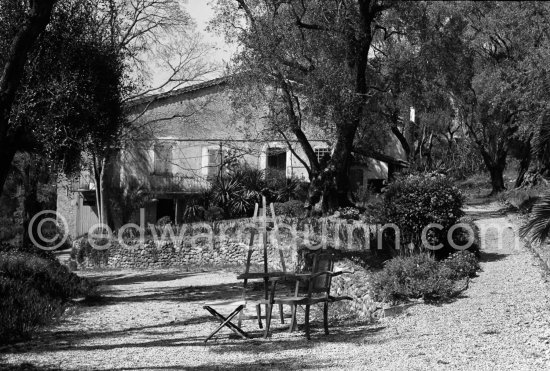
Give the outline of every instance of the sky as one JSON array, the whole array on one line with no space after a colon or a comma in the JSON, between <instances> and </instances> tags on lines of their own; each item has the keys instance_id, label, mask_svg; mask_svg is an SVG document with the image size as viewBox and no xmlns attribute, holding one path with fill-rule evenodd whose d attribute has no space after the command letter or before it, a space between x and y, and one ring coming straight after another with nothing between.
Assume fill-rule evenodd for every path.
<instances>
[{"instance_id":1,"label":"sky","mask_svg":"<svg viewBox=\"0 0 550 371\"><path fill-rule=\"evenodd\" d=\"M204 36L206 41L215 44L216 48L216 52L212 55L216 60L220 62L229 60L232 52L230 47L224 43L223 37L207 31L206 28L209 22L214 16L214 12L210 4L216 0L185 0L186 5L183 5L197 24L197 28Z\"/></svg>"},{"instance_id":2,"label":"sky","mask_svg":"<svg viewBox=\"0 0 550 371\"><path fill-rule=\"evenodd\" d=\"M220 76L223 72L223 68L230 60L233 49L225 43L223 37L212 32L206 30L209 22L214 16L214 12L211 3L217 0L180 0L182 5L194 20L196 22L197 30L202 34L204 41L215 47L210 56L210 61L220 65L220 71L206 76L205 79L212 79ZM152 86L159 86L167 80L169 72L157 70L154 74L152 82Z\"/></svg>"}]
</instances>

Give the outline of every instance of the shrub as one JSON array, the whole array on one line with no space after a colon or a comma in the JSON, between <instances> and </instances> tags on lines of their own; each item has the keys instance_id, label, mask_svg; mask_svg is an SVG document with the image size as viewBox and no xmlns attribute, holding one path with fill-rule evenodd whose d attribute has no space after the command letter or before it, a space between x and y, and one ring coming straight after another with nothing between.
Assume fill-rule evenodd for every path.
<instances>
[{"instance_id":1,"label":"shrub","mask_svg":"<svg viewBox=\"0 0 550 371\"><path fill-rule=\"evenodd\" d=\"M61 264L57 260L40 257L27 252L23 252L16 248L0 251L0 342L10 342L30 334L37 326L45 324L54 319L62 313L66 303L70 298L87 295L93 293L94 285L70 272L67 267Z\"/></svg>"},{"instance_id":2,"label":"shrub","mask_svg":"<svg viewBox=\"0 0 550 371\"><path fill-rule=\"evenodd\" d=\"M292 177L290 178L282 179L281 181L276 183L271 187L274 198L277 202L286 202L292 200L306 201L309 184L306 182L298 178Z\"/></svg>"},{"instance_id":3,"label":"shrub","mask_svg":"<svg viewBox=\"0 0 550 371\"><path fill-rule=\"evenodd\" d=\"M401 234L401 244L412 242L419 248L421 241L421 233L426 226L432 223L437 223L443 226L443 230L431 229L432 243L436 244L444 239L449 228L456 223L463 214L462 209L464 198L459 190L447 179L441 176L421 176L417 175L399 179L390 185L385 193L382 219L384 223L393 223L399 227Z\"/></svg>"},{"instance_id":4,"label":"shrub","mask_svg":"<svg viewBox=\"0 0 550 371\"><path fill-rule=\"evenodd\" d=\"M37 326L45 324L61 314L64 309L60 300L54 300L42 294L36 289L24 282L17 280L0 276L0 310L0 343L7 343L28 336Z\"/></svg>"},{"instance_id":5,"label":"shrub","mask_svg":"<svg viewBox=\"0 0 550 371\"><path fill-rule=\"evenodd\" d=\"M4 277L20 281L37 290L43 295L56 299L62 300L66 300L73 297L86 295L92 289L92 285L86 280L69 271L68 267L54 260L47 260L28 253L14 252L4 253L0 255L0 271Z\"/></svg>"},{"instance_id":6,"label":"shrub","mask_svg":"<svg viewBox=\"0 0 550 371\"><path fill-rule=\"evenodd\" d=\"M469 248L466 251L473 253L476 258L480 259L480 234L478 226L474 222L472 218L468 217L463 217L457 222L468 225L474 233L471 237L471 231L461 228L456 228L451 237L454 244L460 247L465 246L469 243L469 239L473 237L473 242ZM457 250L449 244L449 242L446 237L443 242L444 246L443 248L434 252L437 259L441 260L446 258L450 255L462 250Z\"/></svg>"},{"instance_id":7,"label":"shrub","mask_svg":"<svg viewBox=\"0 0 550 371\"><path fill-rule=\"evenodd\" d=\"M208 221L214 221L221 220L223 219L224 211L221 207L220 207L213 206L206 210L204 214L204 218Z\"/></svg>"},{"instance_id":8,"label":"shrub","mask_svg":"<svg viewBox=\"0 0 550 371\"><path fill-rule=\"evenodd\" d=\"M72 250L71 255L73 255L78 264L82 264L86 259L90 260L95 265L99 266L108 262L109 253L109 249L104 250L94 249L90 244L86 235L80 239L74 242ZM97 245L102 245L104 241L96 241ZM159 230L156 230L151 233L155 233L158 235Z\"/></svg>"},{"instance_id":9,"label":"shrub","mask_svg":"<svg viewBox=\"0 0 550 371\"><path fill-rule=\"evenodd\" d=\"M450 270L450 278L454 280L459 280L468 277L475 277L476 274L480 269L479 261L474 254L468 251L459 251L449 256L449 257L441 262Z\"/></svg>"},{"instance_id":10,"label":"shrub","mask_svg":"<svg viewBox=\"0 0 550 371\"><path fill-rule=\"evenodd\" d=\"M169 225L173 222L172 221L170 216L163 216L165 217L161 217L157 222L156 225L160 227L165 227L163 226Z\"/></svg>"},{"instance_id":11,"label":"shrub","mask_svg":"<svg viewBox=\"0 0 550 371\"><path fill-rule=\"evenodd\" d=\"M193 203L189 205L184 209L183 218L185 222L193 222L203 220L206 211L204 207L198 204L194 203Z\"/></svg>"},{"instance_id":12,"label":"shrub","mask_svg":"<svg viewBox=\"0 0 550 371\"><path fill-rule=\"evenodd\" d=\"M373 295L376 300L382 302L388 301L393 303L406 301L409 299L415 299L422 298L429 301L438 300L444 300L450 298L454 292L454 281L451 279L452 275L450 268L438 262L430 255L426 253L421 253L406 257L397 257L386 262L385 266L381 271L374 274L372 280Z\"/></svg>"},{"instance_id":13,"label":"shrub","mask_svg":"<svg viewBox=\"0 0 550 371\"><path fill-rule=\"evenodd\" d=\"M276 216L295 217L301 217L305 214L304 203L301 201L291 200L283 203L274 203L274 207Z\"/></svg>"},{"instance_id":14,"label":"shrub","mask_svg":"<svg viewBox=\"0 0 550 371\"><path fill-rule=\"evenodd\" d=\"M359 220L361 214L359 210L359 209L352 207L346 207L344 208L340 208L337 213L338 217L343 219L352 220Z\"/></svg>"}]
</instances>

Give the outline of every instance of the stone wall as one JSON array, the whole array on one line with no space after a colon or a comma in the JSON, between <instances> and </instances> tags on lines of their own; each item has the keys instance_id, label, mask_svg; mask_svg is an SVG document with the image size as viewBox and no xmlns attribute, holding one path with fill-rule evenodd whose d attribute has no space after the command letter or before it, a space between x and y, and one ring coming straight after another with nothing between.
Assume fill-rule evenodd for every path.
<instances>
[{"instance_id":1,"label":"stone wall","mask_svg":"<svg viewBox=\"0 0 550 371\"><path fill-rule=\"evenodd\" d=\"M219 240L215 239L213 245L206 241L200 241L194 244L178 241L159 241L147 240L143 243L136 241L124 241L133 247L123 246L117 241L112 241L110 248L101 251L97 250L83 256L78 262L80 268L88 269L93 268L156 268L179 267L245 267L248 251L248 245L231 239ZM272 244L268 244L268 260L270 268L278 270L282 268L279 252ZM296 267L297 255L295 249L289 249L283 252L286 268L293 271ZM251 265L258 267L263 265L263 248L255 245L251 259ZM76 250L92 248L85 246L87 239L80 239L74 243Z\"/></svg>"},{"instance_id":2,"label":"stone wall","mask_svg":"<svg viewBox=\"0 0 550 371\"><path fill-rule=\"evenodd\" d=\"M86 236L74 242L73 251L80 268L150 268L173 267L244 267L249 249L250 229L244 229L252 224L252 219L242 219L235 221L220 221L212 224L198 223L179 227L172 236L162 231L156 231L156 239L150 236L143 238L125 238L120 241L114 237L109 240L109 247L103 250L92 248ZM280 230L276 238L270 231L267 246L269 268L278 270L282 268L281 253L287 270L295 271L298 263L298 247L304 245L304 236L305 224L298 224L296 220L284 220L285 224L278 222ZM263 248L259 240L260 236L256 234L251 261L251 265L263 267ZM327 221L328 238L338 236L342 239L342 234L334 232L335 227L346 229L348 223L338 224L333 221ZM317 244L321 240L321 225L317 225L311 233L307 243ZM361 239L354 238L355 249L361 248ZM292 226L294 233L283 229L283 225ZM328 240L328 245L335 245ZM205 228L212 233L207 234ZM104 246L102 242L97 245ZM184 233L180 233L183 227Z\"/></svg>"}]
</instances>

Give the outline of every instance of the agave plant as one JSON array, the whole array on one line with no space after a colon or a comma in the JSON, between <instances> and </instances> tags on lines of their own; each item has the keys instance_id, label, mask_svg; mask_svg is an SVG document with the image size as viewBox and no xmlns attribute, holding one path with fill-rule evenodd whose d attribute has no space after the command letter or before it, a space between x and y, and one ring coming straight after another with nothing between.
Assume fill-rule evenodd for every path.
<instances>
[{"instance_id":1,"label":"agave plant","mask_svg":"<svg viewBox=\"0 0 550 371\"><path fill-rule=\"evenodd\" d=\"M550 233L550 193L546 193L533 207L529 219L520 229L520 235L523 237L527 237L531 242L542 243L549 237Z\"/></svg>"},{"instance_id":2,"label":"agave plant","mask_svg":"<svg viewBox=\"0 0 550 371\"><path fill-rule=\"evenodd\" d=\"M189 221L191 222L201 220L204 218L205 211L204 207L196 203L192 203L186 207L183 213L183 217L185 221Z\"/></svg>"}]
</instances>

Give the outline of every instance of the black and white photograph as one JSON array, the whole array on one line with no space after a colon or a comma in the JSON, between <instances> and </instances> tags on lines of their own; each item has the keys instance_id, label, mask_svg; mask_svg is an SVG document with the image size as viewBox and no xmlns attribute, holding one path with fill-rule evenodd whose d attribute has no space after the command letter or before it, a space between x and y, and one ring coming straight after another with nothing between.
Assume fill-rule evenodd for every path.
<instances>
[{"instance_id":1,"label":"black and white photograph","mask_svg":"<svg viewBox=\"0 0 550 371\"><path fill-rule=\"evenodd\" d=\"M488 370L550 371L550 1L273 0L0 0L0 371L159 370Z\"/></svg>"}]
</instances>

